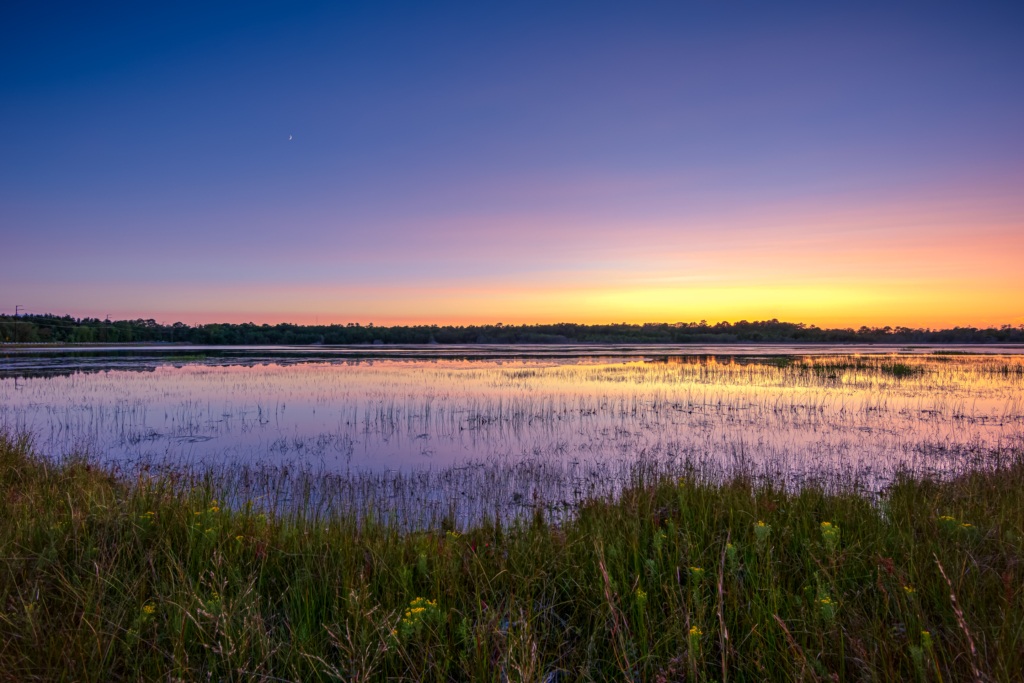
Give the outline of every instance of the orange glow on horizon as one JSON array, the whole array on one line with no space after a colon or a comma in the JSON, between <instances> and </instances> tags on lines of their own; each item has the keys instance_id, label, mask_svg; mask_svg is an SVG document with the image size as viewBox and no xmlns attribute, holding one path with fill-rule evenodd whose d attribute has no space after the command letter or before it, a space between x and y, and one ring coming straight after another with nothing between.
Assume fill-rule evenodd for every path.
<instances>
[{"instance_id":1,"label":"orange glow on horizon","mask_svg":"<svg viewBox=\"0 0 1024 683\"><path fill-rule=\"evenodd\" d=\"M218 282L140 281L128 289L111 281L69 286L45 282L32 287L31 300L61 302L39 312L113 318L154 318L156 322L294 324L457 325L483 324L618 323L777 320L833 328L901 326L920 328L981 327L1024 324L1024 221L1013 197L987 203L973 195L940 201L931 196L889 202L859 198L749 209L712 217L630 223L598 221L588 224L534 216L496 220L475 240L459 240L432 233L438 240L399 244L378 256L345 250L290 253L286 244L271 260L255 264L248 272L292 272L272 282L250 274ZM339 253L364 269L334 263ZM111 302L97 311L95 301Z\"/></svg>"},{"instance_id":2,"label":"orange glow on horizon","mask_svg":"<svg viewBox=\"0 0 1024 683\"><path fill-rule=\"evenodd\" d=\"M338 292L338 299L361 302L347 305L348 312L339 312L321 289L289 293L305 303L304 310L287 313L283 310L242 312L210 311L164 315L167 321L197 322L329 324L421 325L544 324L563 322L587 324L665 322L777 320L826 327L895 326L942 328L961 326L981 327L1023 324L1024 317L1019 310L1024 292L1014 291L1009 277L997 287L969 290L951 282L881 283L871 287L845 287L835 284L797 286L769 285L679 287L675 286L653 287L649 285L576 288L531 288L527 289L481 288L471 293L457 290L423 289L402 299L399 293L374 299L369 292ZM1005 291L1005 296L991 296L992 289ZM1006 315L1016 304L1019 315ZM127 312L123 317L138 317Z\"/></svg>"}]
</instances>

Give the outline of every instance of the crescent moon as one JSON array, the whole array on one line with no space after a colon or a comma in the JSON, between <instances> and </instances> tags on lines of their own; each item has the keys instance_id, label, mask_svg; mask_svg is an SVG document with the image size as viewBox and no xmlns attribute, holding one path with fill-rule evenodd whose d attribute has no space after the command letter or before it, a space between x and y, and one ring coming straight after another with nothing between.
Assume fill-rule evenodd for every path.
<instances>
[{"instance_id":1,"label":"crescent moon","mask_svg":"<svg viewBox=\"0 0 1024 683\"><path fill-rule=\"evenodd\" d=\"M291 140L292 140L292 136L290 134L288 139Z\"/></svg>"}]
</instances>

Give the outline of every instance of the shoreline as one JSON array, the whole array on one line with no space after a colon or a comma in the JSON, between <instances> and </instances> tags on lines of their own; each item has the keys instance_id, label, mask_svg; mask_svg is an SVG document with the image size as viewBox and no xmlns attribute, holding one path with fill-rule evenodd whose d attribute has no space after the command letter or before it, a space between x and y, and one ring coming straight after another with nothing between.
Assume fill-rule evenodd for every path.
<instances>
[{"instance_id":1,"label":"shoreline","mask_svg":"<svg viewBox=\"0 0 1024 683\"><path fill-rule=\"evenodd\" d=\"M1012 451L992 470L962 472L943 481L927 475L897 478L874 504L853 486L792 491L768 478L735 477L715 483L693 477L636 479L616 498L586 499L575 516L555 525L541 510L515 518L491 517L469 527L443 516L428 530L402 532L391 517L372 512L359 519L328 504L308 504L267 516L255 501L229 508L217 471L117 473L77 454L53 460L35 454L29 434L0 434L2 590L7 605L0 620L0 668L16 681L33 677L108 680L236 678L244 670L246 680L489 680L518 671L531 672L524 680L790 680L808 676L826 680L974 680L973 666L992 680L1011 680L1024 666L1015 634L1024 627L1024 452Z\"/></svg>"}]
</instances>

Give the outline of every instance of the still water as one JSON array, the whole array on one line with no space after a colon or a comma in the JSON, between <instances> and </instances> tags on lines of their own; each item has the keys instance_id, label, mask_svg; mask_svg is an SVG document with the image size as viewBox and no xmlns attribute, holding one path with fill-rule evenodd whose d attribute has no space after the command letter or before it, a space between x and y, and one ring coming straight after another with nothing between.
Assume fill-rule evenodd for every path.
<instances>
[{"instance_id":1,"label":"still water","mask_svg":"<svg viewBox=\"0 0 1024 683\"><path fill-rule=\"evenodd\" d=\"M506 349L426 350L421 347L370 353L365 350L200 349L33 353L0 358L0 427L32 430L40 449L55 454L86 449L103 458L134 461L157 458L194 462L307 463L335 472L405 470L504 460L544 459L571 463L624 461L644 455L666 460L701 459L729 465L751 464L789 471L890 471L898 465L945 469L981 452L1024 445L1024 357L1011 348L980 356L930 349L877 350L782 348L737 348L684 356L679 348L614 347Z\"/></svg>"}]
</instances>

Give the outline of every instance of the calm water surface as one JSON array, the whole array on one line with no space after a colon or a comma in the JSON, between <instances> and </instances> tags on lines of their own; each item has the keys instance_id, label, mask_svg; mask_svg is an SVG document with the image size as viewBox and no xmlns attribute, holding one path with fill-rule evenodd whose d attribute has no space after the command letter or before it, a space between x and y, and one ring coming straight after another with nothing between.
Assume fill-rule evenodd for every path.
<instances>
[{"instance_id":1,"label":"calm water surface","mask_svg":"<svg viewBox=\"0 0 1024 683\"><path fill-rule=\"evenodd\" d=\"M34 431L39 447L56 454L82 447L112 459L169 458L194 461L308 462L337 471L407 469L506 459L554 459L566 462L623 461L643 454L664 459L700 458L729 463L768 463L791 470L830 469L885 470L899 464L943 468L981 450L1024 444L1024 357L1010 349L984 355L936 355L933 348L911 350L820 348L781 348L733 347L707 355L678 355L679 348L619 347L555 347L458 349L395 348L368 358L367 349L139 349L11 354L0 361L0 426Z\"/></svg>"}]
</instances>

